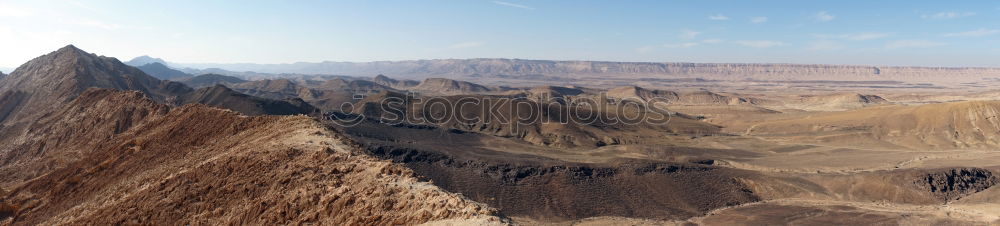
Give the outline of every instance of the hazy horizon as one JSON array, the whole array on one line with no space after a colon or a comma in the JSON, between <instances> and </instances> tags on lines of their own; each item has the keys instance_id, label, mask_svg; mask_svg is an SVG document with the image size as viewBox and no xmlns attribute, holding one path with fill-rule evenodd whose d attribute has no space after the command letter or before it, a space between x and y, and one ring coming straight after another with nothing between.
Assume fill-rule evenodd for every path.
<instances>
[{"instance_id":1,"label":"hazy horizon","mask_svg":"<svg viewBox=\"0 0 1000 226\"><path fill-rule=\"evenodd\" d=\"M935 3L891 1L870 3L862 1L830 2L769 1L752 3L733 1L693 2L669 2L647 1L624 3L554 1L370 2L300 3L252 2L238 6L191 1L147 3L100 1L40 2L15 0L0 3L0 31L10 35L0 36L0 68L14 68L33 58L71 43L85 50L125 61L137 56L146 55L180 63L240 63L273 64L328 61L347 62L488 58L638 62L841 64L946 67L1000 67L996 57L1000 56L997 21L1000 3L984 1L949 3Z\"/></svg>"}]
</instances>

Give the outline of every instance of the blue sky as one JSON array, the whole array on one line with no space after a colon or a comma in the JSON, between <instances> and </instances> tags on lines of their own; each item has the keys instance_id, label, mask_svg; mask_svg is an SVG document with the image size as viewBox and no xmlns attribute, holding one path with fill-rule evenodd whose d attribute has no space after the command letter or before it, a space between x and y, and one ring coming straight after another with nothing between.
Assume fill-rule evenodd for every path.
<instances>
[{"instance_id":1,"label":"blue sky","mask_svg":"<svg viewBox=\"0 0 1000 226\"><path fill-rule=\"evenodd\" d=\"M992 1L608 1L449 0L407 1L36 1L0 0L0 67L14 67L32 58L71 43L85 50L126 60L139 55L149 55L183 63L279 63L331 61L359 61L489 57L535 59L675 62L751 62L948 66L1000 66L1000 2Z\"/></svg>"}]
</instances>

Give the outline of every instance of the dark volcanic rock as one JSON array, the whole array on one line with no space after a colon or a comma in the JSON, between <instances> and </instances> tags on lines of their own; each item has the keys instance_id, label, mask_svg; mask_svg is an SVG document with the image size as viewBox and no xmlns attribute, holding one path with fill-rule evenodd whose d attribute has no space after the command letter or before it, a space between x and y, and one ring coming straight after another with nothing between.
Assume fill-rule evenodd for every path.
<instances>
[{"instance_id":1,"label":"dark volcanic rock","mask_svg":"<svg viewBox=\"0 0 1000 226\"><path fill-rule=\"evenodd\" d=\"M616 216L661 219L684 219L701 215L718 208L760 201L758 196L737 178L753 176L736 170L692 164L635 161L609 165L572 163L536 158L511 158L503 160L460 157L456 154L400 148L389 146L372 146L367 149L368 154L406 164L420 176L449 191L463 194L474 200L489 204L508 216L526 216L540 219L563 220L602 216Z\"/></svg>"},{"instance_id":2,"label":"dark volcanic rock","mask_svg":"<svg viewBox=\"0 0 1000 226\"><path fill-rule=\"evenodd\" d=\"M918 186L923 188L937 197L945 201L949 201L956 200L962 197L985 190L997 184L1000 180L989 170L978 168L956 168L954 169L942 170L935 172L930 172L926 174L921 178L914 182Z\"/></svg>"}]
</instances>

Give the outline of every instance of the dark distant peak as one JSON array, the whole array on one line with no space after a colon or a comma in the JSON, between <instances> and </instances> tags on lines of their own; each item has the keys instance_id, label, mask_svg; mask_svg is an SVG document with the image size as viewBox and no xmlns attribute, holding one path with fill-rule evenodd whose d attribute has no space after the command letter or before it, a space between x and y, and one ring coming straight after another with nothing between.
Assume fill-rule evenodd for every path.
<instances>
[{"instance_id":1,"label":"dark distant peak","mask_svg":"<svg viewBox=\"0 0 1000 226\"><path fill-rule=\"evenodd\" d=\"M167 65L167 63L164 59L156 58L145 55L134 58L124 64L127 64L133 66L141 66L153 63L157 63L165 65Z\"/></svg>"}]
</instances>

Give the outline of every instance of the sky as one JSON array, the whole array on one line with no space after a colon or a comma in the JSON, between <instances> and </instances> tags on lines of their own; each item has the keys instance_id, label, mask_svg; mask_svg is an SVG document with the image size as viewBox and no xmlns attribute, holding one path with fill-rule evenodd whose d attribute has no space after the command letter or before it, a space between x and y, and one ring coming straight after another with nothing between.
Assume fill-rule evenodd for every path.
<instances>
[{"instance_id":1,"label":"sky","mask_svg":"<svg viewBox=\"0 0 1000 226\"><path fill-rule=\"evenodd\" d=\"M180 63L273 63L471 58L499 58L665 62L797 63L929 66L971 66L1000 67L1000 1L694 1L571 1L549 0L301 1L199 1L96 1L0 0L0 67L11 68L68 44L73 44L86 51L127 60L144 54Z\"/></svg>"}]
</instances>

